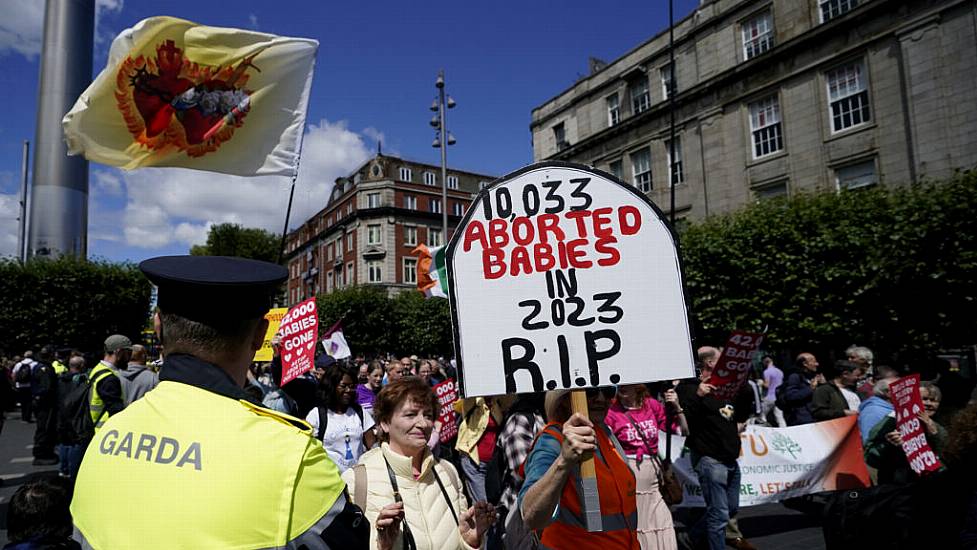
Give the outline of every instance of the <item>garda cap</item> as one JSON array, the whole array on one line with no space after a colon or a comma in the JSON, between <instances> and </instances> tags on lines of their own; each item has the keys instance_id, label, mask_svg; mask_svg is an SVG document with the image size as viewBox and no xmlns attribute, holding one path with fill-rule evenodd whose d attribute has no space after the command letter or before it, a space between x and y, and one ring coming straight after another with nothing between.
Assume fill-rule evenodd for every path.
<instances>
[{"instance_id":1,"label":"garda cap","mask_svg":"<svg viewBox=\"0 0 977 550\"><path fill-rule=\"evenodd\" d=\"M211 325L263 317L270 309L275 292L288 275L287 268L267 262L234 257L212 256L164 256L149 259L140 263L139 268L158 289L158 305L161 312L178 315L185 318Z\"/></svg>"}]
</instances>

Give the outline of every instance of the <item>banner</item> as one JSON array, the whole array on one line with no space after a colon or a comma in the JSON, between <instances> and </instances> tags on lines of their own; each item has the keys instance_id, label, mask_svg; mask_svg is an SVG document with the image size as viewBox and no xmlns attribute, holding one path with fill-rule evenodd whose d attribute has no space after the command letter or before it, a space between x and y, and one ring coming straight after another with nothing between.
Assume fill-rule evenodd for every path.
<instances>
[{"instance_id":1,"label":"banner","mask_svg":"<svg viewBox=\"0 0 977 550\"><path fill-rule=\"evenodd\" d=\"M548 161L523 168L480 191L449 243L446 257L449 299L458 364L460 393L465 397L536 392L558 389L578 389L691 377L693 364L688 314L675 238L661 212L643 193L613 176L581 165Z\"/></svg>"},{"instance_id":2,"label":"banner","mask_svg":"<svg viewBox=\"0 0 977 550\"><path fill-rule=\"evenodd\" d=\"M280 329L282 337L280 353L282 361L282 386L312 369L314 364L318 327L315 297L308 299L293 307L282 319Z\"/></svg>"},{"instance_id":3,"label":"banner","mask_svg":"<svg viewBox=\"0 0 977 550\"><path fill-rule=\"evenodd\" d=\"M717 388L711 393L715 398L723 400L732 400L749 377L751 365L763 339L763 334L752 333L741 331L734 331L727 342L708 382Z\"/></svg>"},{"instance_id":4,"label":"banner","mask_svg":"<svg viewBox=\"0 0 977 550\"><path fill-rule=\"evenodd\" d=\"M458 398L457 386L454 379L449 379L432 387L435 393L440 407L438 419L439 427L439 439L442 444L445 444L457 435L458 429L457 420L458 414L454 409L453 404Z\"/></svg>"},{"instance_id":5,"label":"banner","mask_svg":"<svg viewBox=\"0 0 977 550\"><path fill-rule=\"evenodd\" d=\"M417 289L428 298L447 298L447 278L445 264L445 246L429 247L421 243L410 252L418 258L417 269Z\"/></svg>"},{"instance_id":6,"label":"banner","mask_svg":"<svg viewBox=\"0 0 977 550\"><path fill-rule=\"evenodd\" d=\"M912 374L889 384L890 390L890 400L894 407L897 423L897 428L902 440L902 448L907 457L911 468L917 474L932 472L941 469L941 464L927 441L924 427L918 416L924 411L919 388L920 374Z\"/></svg>"},{"instance_id":7,"label":"banner","mask_svg":"<svg viewBox=\"0 0 977 550\"><path fill-rule=\"evenodd\" d=\"M347 358L351 356L351 351L342 331L342 320L335 323L324 335L321 342L326 353L331 357L338 360L339 359Z\"/></svg>"},{"instance_id":8,"label":"banner","mask_svg":"<svg viewBox=\"0 0 977 550\"><path fill-rule=\"evenodd\" d=\"M268 362L273 360L273 349L271 343L272 338L278 331L282 319L287 312L287 308L272 308L265 316L269 323L261 348L254 355L253 362Z\"/></svg>"},{"instance_id":9,"label":"banner","mask_svg":"<svg viewBox=\"0 0 977 550\"><path fill-rule=\"evenodd\" d=\"M153 166L183 167L245 176L266 175L295 176L318 44L316 40L285 37L239 29L210 27L171 17L151 17L122 32L113 40L107 65L64 117L62 123L69 154L83 154L88 160L129 169Z\"/></svg>"},{"instance_id":10,"label":"banner","mask_svg":"<svg viewBox=\"0 0 977 550\"><path fill-rule=\"evenodd\" d=\"M781 501L787 498L825 491L869 487L870 481L864 461L857 417L850 416L827 421L785 428L773 428L750 425L741 436L742 450L738 462L741 470L740 507ZM705 505L697 478L687 448L674 463L674 470L683 487L684 499L680 506L701 507ZM673 448L684 448L685 437L672 435ZM660 432L659 454L664 458L665 434Z\"/></svg>"}]
</instances>

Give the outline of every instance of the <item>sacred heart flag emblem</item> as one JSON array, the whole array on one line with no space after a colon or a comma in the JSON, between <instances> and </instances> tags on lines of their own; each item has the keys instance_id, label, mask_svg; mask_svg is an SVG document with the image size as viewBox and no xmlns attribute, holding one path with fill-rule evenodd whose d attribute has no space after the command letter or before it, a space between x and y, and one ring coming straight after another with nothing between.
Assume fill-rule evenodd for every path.
<instances>
[{"instance_id":1,"label":"sacred heart flag emblem","mask_svg":"<svg viewBox=\"0 0 977 550\"><path fill-rule=\"evenodd\" d=\"M232 138L235 130L243 125L249 110L252 91L246 88L249 68L260 72L252 61L260 52L244 58L236 66L214 67L199 64L187 58L171 39L157 46L155 58L127 57L118 70L116 96L119 109L133 138L142 145L155 150L174 147L192 157L198 157L217 150L222 143Z\"/></svg>"}]
</instances>

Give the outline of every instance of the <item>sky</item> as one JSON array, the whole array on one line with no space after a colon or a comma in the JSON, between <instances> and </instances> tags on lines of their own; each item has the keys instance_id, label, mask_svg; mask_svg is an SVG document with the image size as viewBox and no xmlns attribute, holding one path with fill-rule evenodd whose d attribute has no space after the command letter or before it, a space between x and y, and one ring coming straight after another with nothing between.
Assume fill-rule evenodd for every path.
<instances>
[{"instance_id":1,"label":"sky","mask_svg":"<svg viewBox=\"0 0 977 550\"><path fill-rule=\"evenodd\" d=\"M435 132L428 124L438 70L445 70L446 90L458 105L447 113L447 127L458 140L448 151L448 167L498 176L532 163L530 123L532 110L565 90L587 73L589 57L612 61L668 27L667 1L499 0L492 2L407 1L337 2L277 0L195 1L97 0L93 77L105 67L109 46L118 32L149 16L170 15L208 25L251 29L274 34L317 39L320 43L306 124L306 132L290 227L296 227L323 207L336 177L347 175L375 153L380 141L383 153L437 165L440 161L438 150L431 147ZM92 258L136 262L159 255L187 253L191 245L204 243L211 224L230 222L280 233L284 222L290 179L283 177L244 178L208 172L169 168L126 171L90 162L88 255ZM4 13L0 27L0 256L15 253L23 141L34 141L44 0L0 0ZM698 0L675 0L675 21L687 16L698 4Z\"/></svg>"}]
</instances>

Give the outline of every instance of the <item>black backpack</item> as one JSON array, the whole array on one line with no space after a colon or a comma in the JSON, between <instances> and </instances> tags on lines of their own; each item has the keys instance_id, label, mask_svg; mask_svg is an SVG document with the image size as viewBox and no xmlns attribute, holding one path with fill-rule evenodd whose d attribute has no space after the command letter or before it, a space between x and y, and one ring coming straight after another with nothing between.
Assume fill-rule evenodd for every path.
<instances>
[{"instance_id":1,"label":"black backpack","mask_svg":"<svg viewBox=\"0 0 977 550\"><path fill-rule=\"evenodd\" d=\"M321 405L317 406L319 418L319 424L316 438L321 442L322 441L326 431L328 420L328 412L325 406ZM362 407L357 403L350 403L350 406L358 416L362 427L364 423L364 415Z\"/></svg>"},{"instance_id":2,"label":"black backpack","mask_svg":"<svg viewBox=\"0 0 977 550\"><path fill-rule=\"evenodd\" d=\"M33 370L31 365L22 363L15 376L15 382L17 383L26 384L31 382L32 374L32 370Z\"/></svg>"},{"instance_id":3,"label":"black backpack","mask_svg":"<svg viewBox=\"0 0 977 550\"><path fill-rule=\"evenodd\" d=\"M97 421L92 419L90 409L92 388L107 375L113 375L112 371L106 370L98 378L93 380L85 375L70 391L62 395L58 423L59 435L63 444L83 444L91 440L94 436L96 424L107 411L103 410Z\"/></svg>"}]
</instances>

